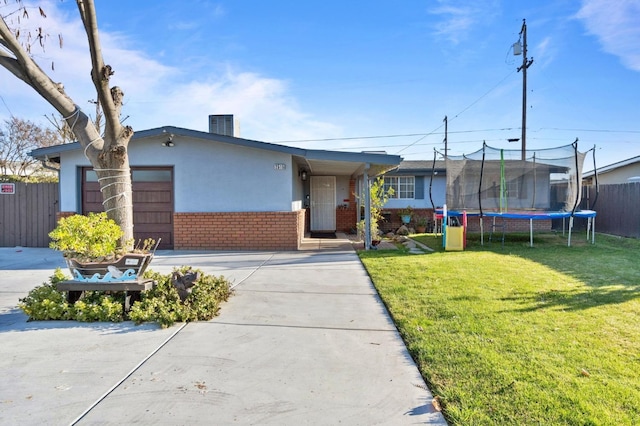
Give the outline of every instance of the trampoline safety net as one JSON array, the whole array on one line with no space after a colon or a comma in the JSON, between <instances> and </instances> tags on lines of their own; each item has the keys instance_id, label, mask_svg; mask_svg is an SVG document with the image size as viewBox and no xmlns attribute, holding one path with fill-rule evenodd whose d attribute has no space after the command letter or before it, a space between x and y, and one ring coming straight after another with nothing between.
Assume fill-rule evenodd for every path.
<instances>
[{"instance_id":1,"label":"trampoline safety net","mask_svg":"<svg viewBox=\"0 0 640 426\"><path fill-rule=\"evenodd\" d=\"M470 154L458 156L449 156L445 159L447 174L446 200L448 209L460 211L496 212L541 211L573 211L580 202L581 193L582 171L585 154L577 151L577 142L566 146L525 151L525 155L519 150L496 149L484 144L482 149Z\"/></svg>"}]
</instances>

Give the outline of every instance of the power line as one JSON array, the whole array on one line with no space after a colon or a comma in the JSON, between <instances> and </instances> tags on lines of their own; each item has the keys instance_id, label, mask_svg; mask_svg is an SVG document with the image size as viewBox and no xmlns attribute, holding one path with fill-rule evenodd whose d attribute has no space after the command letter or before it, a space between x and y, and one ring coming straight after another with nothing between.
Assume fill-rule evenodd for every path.
<instances>
[{"instance_id":1,"label":"power line","mask_svg":"<svg viewBox=\"0 0 640 426\"><path fill-rule=\"evenodd\" d=\"M584 129L562 128L540 128L540 130L568 131L590 132L603 133L625 133L640 134L640 130L622 130L600 129Z\"/></svg>"},{"instance_id":2,"label":"power line","mask_svg":"<svg viewBox=\"0 0 640 426\"><path fill-rule=\"evenodd\" d=\"M13 113L12 112L8 106L4 99L5 98L1 96L3 95L0 95L0 99L5 107L9 113L10 116L13 117Z\"/></svg>"},{"instance_id":3,"label":"power line","mask_svg":"<svg viewBox=\"0 0 640 426\"><path fill-rule=\"evenodd\" d=\"M270 141L270 143L300 143L315 142L338 141L352 140L369 139L391 138L408 137L412 137L419 136L423 137L431 135L435 135L444 134L444 132L439 132L434 131L427 133L398 134L386 135L361 136L353 137L332 138L314 139L292 140L284 141ZM449 131L448 134L474 133L479 132L502 131L511 131L515 128L498 128L494 129L479 129L469 130Z\"/></svg>"}]
</instances>

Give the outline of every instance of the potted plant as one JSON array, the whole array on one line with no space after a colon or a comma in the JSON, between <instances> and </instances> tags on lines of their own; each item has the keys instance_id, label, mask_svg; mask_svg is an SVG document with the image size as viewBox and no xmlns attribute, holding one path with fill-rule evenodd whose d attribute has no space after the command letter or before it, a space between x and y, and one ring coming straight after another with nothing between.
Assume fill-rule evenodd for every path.
<instances>
[{"instance_id":1,"label":"potted plant","mask_svg":"<svg viewBox=\"0 0 640 426\"><path fill-rule=\"evenodd\" d=\"M405 224L409 224L413 215L413 209L409 206L407 206L407 207L398 211L398 215L400 216L403 223Z\"/></svg>"},{"instance_id":2,"label":"potted plant","mask_svg":"<svg viewBox=\"0 0 640 426\"><path fill-rule=\"evenodd\" d=\"M423 216L418 216L416 219L416 232L420 233L424 233L426 232L427 224L427 217Z\"/></svg>"},{"instance_id":3,"label":"potted plant","mask_svg":"<svg viewBox=\"0 0 640 426\"><path fill-rule=\"evenodd\" d=\"M90 213L86 215L75 215L60 219L57 226L49 235L52 240L50 244L51 248L61 251L74 278L91 278L98 274L104 279L108 272L112 278L120 278L126 271L131 279L141 276L153 258L153 251L157 246L153 240L146 240L141 247L135 249L131 252L124 252L118 248L118 243L123 234L121 228L112 220L106 217L106 213Z\"/></svg>"}]
</instances>

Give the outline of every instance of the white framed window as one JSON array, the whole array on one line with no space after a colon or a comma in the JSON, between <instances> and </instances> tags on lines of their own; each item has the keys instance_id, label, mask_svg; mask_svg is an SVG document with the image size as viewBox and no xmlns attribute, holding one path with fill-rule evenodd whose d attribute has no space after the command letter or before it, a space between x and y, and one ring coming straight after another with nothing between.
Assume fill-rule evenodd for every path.
<instances>
[{"instance_id":1,"label":"white framed window","mask_svg":"<svg viewBox=\"0 0 640 426\"><path fill-rule=\"evenodd\" d=\"M384 187L385 193L389 188L393 188L394 194L389 198L398 199L415 199L415 176L384 176Z\"/></svg>"}]
</instances>

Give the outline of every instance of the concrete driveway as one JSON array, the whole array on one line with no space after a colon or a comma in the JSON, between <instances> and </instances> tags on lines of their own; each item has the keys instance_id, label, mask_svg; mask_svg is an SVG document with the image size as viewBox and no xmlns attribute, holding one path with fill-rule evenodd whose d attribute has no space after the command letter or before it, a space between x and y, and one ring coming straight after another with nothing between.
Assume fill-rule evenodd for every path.
<instances>
[{"instance_id":1,"label":"concrete driveway","mask_svg":"<svg viewBox=\"0 0 640 426\"><path fill-rule=\"evenodd\" d=\"M16 307L18 299L49 277L56 266L65 267L61 255L48 249L0 248L0 424L257 424L292 425L307 424L390 425L413 424L446 424L441 414L433 409L432 398L351 245L333 243L329 250L318 248L296 252L199 252L165 251L156 253L150 269L168 273L174 266L190 265L215 275L223 275L232 281L236 292L213 321L175 325L165 330L151 324L136 326L131 323L30 322Z\"/></svg>"}]
</instances>

